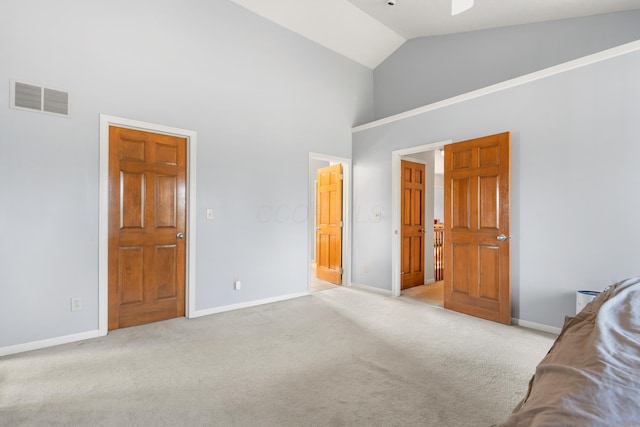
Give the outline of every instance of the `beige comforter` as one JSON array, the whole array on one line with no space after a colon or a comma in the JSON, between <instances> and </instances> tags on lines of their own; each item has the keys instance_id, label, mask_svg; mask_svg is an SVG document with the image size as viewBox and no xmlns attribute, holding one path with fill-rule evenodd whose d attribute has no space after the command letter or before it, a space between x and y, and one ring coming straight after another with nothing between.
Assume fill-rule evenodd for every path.
<instances>
[{"instance_id":1,"label":"beige comforter","mask_svg":"<svg viewBox=\"0 0 640 427\"><path fill-rule=\"evenodd\" d=\"M614 284L583 309L576 317L567 319L560 335L547 355L537 367L526 396L503 426L640 426L640 278L633 278Z\"/></svg>"}]
</instances>

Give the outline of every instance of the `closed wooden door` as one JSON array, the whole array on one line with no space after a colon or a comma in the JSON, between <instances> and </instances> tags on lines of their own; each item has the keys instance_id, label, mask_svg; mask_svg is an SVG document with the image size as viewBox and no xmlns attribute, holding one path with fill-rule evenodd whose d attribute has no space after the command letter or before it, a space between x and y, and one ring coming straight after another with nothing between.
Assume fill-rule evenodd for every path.
<instances>
[{"instance_id":1,"label":"closed wooden door","mask_svg":"<svg viewBox=\"0 0 640 427\"><path fill-rule=\"evenodd\" d=\"M177 317L185 315L186 199L186 139L178 137L110 126L109 135L109 301L108 325L109 330Z\"/></svg>"},{"instance_id":2,"label":"closed wooden door","mask_svg":"<svg viewBox=\"0 0 640 427\"><path fill-rule=\"evenodd\" d=\"M316 254L317 278L338 285L342 284L342 229L343 225L342 212L342 193L343 187L342 164L337 164L332 166L319 169L317 173L316 218Z\"/></svg>"},{"instance_id":3,"label":"closed wooden door","mask_svg":"<svg viewBox=\"0 0 640 427\"><path fill-rule=\"evenodd\" d=\"M402 172L401 177L402 186L401 191L401 280L401 290L411 287L424 284L424 239L425 227L424 220L425 214L424 210L425 202L425 165L413 162L402 160L401 165Z\"/></svg>"},{"instance_id":4,"label":"closed wooden door","mask_svg":"<svg viewBox=\"0 0 640 427\"><path fill-rule=\"evenodd\" d=\"M506 324L511 324L510 244L510 133L503 133L445 146L444 170L445 188L445 247L444 306L449 309Z\"/></svg>"}]
</instances>

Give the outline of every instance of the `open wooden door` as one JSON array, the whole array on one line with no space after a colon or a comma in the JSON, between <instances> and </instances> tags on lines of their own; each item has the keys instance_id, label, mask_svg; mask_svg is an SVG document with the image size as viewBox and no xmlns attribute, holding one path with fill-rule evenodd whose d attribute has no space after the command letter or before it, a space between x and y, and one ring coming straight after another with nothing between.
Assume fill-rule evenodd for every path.
<instances>
[{"instance_id":1,"label":"open wooden door","mask_svg":"<svg viewBox=\"0 0 640 427\"><path fill-rule=\"evenodd\" d=\"M424 285L424 242L425 226L424 222L425 214L424 210L425 204L425 165L418 163L402 160L401 165L401 219L401 289L406 289L415 286Z\"/></svg>"},{"instance_id":2,"label":"open wooden door","mask_svg":"<svg viewBox=\"0 0 640 427\"><path fill-rule=\"evenodd\" d=\"M109 262L108 326L109 330L177 317L185 315L186 239L186 154L187 142L185 138L116 127L109 127Z\"/></svg>"},{"instance_id":3,"label":"open wooden door","mask_svg":"<svg viewBox=\"0 0 640 427\"><path fill-rule=\"evenodd\" d=\"M444 194L445 214L445 247L444 304L445 308L505 324L511 324L510 248L510 133L503 133L445 146L444 172L445 190Z\"/></svg>"},{"instance_id":4,"label":"open wooden door","mask_svg":"<svg viewBox=\"0 0 640 427\"><path fill-rule=\"evenodd\" d=\"M317 275L318 279L339 285L342 283L342 229L343 225L342 212L342 193L343 187L342 164L337 164L329 167L319 169L317 173L316 218L316 251Z\"/></svg>"}]
</instances>

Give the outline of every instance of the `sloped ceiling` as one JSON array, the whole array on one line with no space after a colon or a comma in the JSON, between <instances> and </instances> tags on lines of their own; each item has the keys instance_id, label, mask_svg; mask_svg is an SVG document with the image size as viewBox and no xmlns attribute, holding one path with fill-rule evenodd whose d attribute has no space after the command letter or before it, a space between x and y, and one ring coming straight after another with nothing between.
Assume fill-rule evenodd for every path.
<instances>
[{"instance_id":1,"label":"sloped ceiling","mask_svg":"<svg viewBox=\"0 0 640 427\"><path fill-rule=\"evenodd\" d=\"M396 5L390 7L385 0L230 0L286 28L347 57L373 70L407 40L411 38L446 34L599 14L629 10L640 9L640 0L476 0L473 8L461 14L452 17L450 0L396 0Z\"/></svg>"}]
</instances>

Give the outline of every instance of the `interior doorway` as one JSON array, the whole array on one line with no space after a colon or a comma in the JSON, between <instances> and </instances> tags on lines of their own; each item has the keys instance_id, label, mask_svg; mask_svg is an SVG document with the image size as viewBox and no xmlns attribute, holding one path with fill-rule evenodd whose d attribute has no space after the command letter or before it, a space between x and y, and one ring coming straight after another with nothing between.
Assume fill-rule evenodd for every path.
<instances>
[{"instance_id":1,"label":"interior doorway","mask_svg":"<svg viewBox=\"0 0 640 427\"><path fill-rule=\"evenodd\" d=\"M185 312L186 246L186 176L187 138L120 127L110 126L109 135L109 330L132 326L183 316Z\"/></svg>"},{"instance_id":2,"label":"interior doorway","mask_svg":"<svg viewBox=\"0 0 640 427\"><path fill-rule=\"evenodd\" d=\"M442 189L443 185L443 158L441 152L444 146L452 141L441 141L435 143L399 150L392 152L392 231L394 238L392 242L392 269L393 273L392 292L394 296L407 296L425 301L436 305L443 306L443 282L436 279L437 265L434 261L434 249L436 243L434 229L435 224L441 224L443 219ZM407 288L403 284L403 241L407 240L402 236L403 222L403 170L402 166L405 161L424 164L425 178L424 202L420 202L424 205L423 216L423 240L422 244L424 268L424 275L421 283Z\"/></svg>"},{"instance_id":3,"label":"interior doorway","mask_svg":"<svg viewBox=\"0 0 640 427\"><path fill-rule=\"evenodd\" d=\"M186 317L192 317L195 312L195 294L196 214L196 199L195 195L196 181L197 132L193 131L129 119L105 115L100 115L100 182L99 237L99 329L100 335L106 335L109 328L109 203L110 197L109 168L110 128L115 127L185 138L187 143L186 164L186 186L184 190L186 194L186 228L184 233L185 249L185 284L184 297L181 302L183 306ZM170 152L160 148L155 152L165 156ZM167 184L170 180L163 183Z\"/></svg>"},{"instance_id":4,"label":"interior doorway","mask_svg":"<svg viewBox=\"0 0 640 427\"><path fill-rule=\"evenodd\" d=\"M444 190L444 149L433 150L433 162L429 161L429 167L433 167L433 174L429 174L429 182L425 182L425 197L433 198L433 202L425 203L425 209L433 209L433 222L429 219L429 224L433 224L433 249L424 245L424 264L429 263L433 265L433 277L423 281L416 286L410 287L405 286L405 276L401 275L401 295L406 296L439 306L444 306ZM401 256L403 259L404 246L401 249ZM417 153L424 157L426 153ZM404 202L401 211L405 207ZM424 232L426 234L428 226Z\"/></svg>"},{"instance_id":5,"label":"interior doorway","mask_svg":"<svg viewBox=\"0 0 640 427\"><path fill-rule=\"evenodd\" d=\"M401 167L403 158L425 152L433 159L433 151L444 146L444 242L443 259L444 263L443 308L506 324L511 324L510 243L510 133L505 132L454 143L438 143L392 152L392 216L393 220L392 289L394 297L401 295L401 265L400 261L401 245Z\"/></svg>"},{"instance_id":6,"label":"interior doorway","mask_svg":"<svg viewBox=\"0 0 640 427\"><path fill-rule=\"evenodd\" d=\"M308 226L309 248L308 265L308 285L309 293L331 289L337 286L350 286L351 282L350 231L351 223L350 219L351 211L350 199L351 177L351 159L316 153L309 153L309 180L308 187L309 191Z\"/></svg>"}]
</instances>

